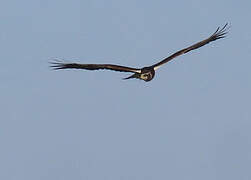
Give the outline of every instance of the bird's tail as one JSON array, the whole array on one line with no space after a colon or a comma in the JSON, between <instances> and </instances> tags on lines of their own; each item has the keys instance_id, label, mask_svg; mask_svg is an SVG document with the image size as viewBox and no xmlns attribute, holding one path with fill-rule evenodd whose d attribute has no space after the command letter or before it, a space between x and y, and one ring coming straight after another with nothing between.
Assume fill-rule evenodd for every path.
<instances>
[{"instance_id":1,"label":"bird's tail","mask_svg":"<svg viewBox=\"0 0 251 180\"><path fill-rule=\"evenodd\" d=\"M134 74L128 77L122 79L125 80L133 78L139 78L139 74L137 73Z\"/></svg>"}]
</instances>

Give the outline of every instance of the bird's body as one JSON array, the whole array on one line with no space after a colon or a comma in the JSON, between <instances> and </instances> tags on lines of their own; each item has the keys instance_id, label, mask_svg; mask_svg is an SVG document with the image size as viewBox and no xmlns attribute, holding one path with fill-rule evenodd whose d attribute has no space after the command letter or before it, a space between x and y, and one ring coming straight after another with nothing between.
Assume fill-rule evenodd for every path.
<instances>
[{"instance_id":1,"label":"bird's body","mask_svg":"<svg viewBox=\"0 0 251 180\"><path fill-rule=\"evenodd\" d=\"M124 72L130 72L135 74L123 79L128 79L135 78L143 80L147 82L152 80L155 76L155 72L159 67L168 62L176 57L186 53L190 51L201 47L209 43L218 39L224 38L226 33L227 28L227 24L222 28L217 28L217 30L210 37L195 44L179 51L166 58L155 64L151 66L141 68L141 69L137 68L133 68L124 66L109 64L88 64L68 63L64 63L57 61L55 61L51 63L51 67L57 70L58 69L77 69L96 70L104 69Z\"/></svg>"},{"instance_id":2,"label":"bird's body","mask_svg":"<svg viewBox=\"0 0 251 180\"><path fill-rule=\"evenodd\" d=\"M155 72L154 68L151 66L147 67L142 68L140 73L137 73L137 72L130 76L126 78L123 79L126 79L137 78L143 80L147 82L152 80L154 78Z\"/></svg>"}]
</instances>

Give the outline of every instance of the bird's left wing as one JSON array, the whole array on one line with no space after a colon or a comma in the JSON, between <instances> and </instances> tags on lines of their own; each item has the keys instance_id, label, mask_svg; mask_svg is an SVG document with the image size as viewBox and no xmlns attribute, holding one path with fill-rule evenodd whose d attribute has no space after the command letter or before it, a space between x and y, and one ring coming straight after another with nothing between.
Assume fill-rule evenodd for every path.
<instances>
[{"instance_id":1,"label":"bird's left wing","mask_svg":"<svg viewBox=\"0 0 251 180\"><path fill-rule=\"evenodd\" d=\"M162 65L168 62L176 57L186 53L190 51L201 47L209 43L218 39L224 38L226 33L227 33L227 27L228 23L226 23L223 28L218 27L216 31L208 38L197 43L191 46L181 50L164 59L158 63L157 63L151 66L156 70L157 69Z\"/></svg>"},{"instance_id":2,"label":"bird's left wing","mask_svg":"<svg viewBox=\"0 0 251 180\"><path fill-rule=\"evenodd\" d=\"M142 71L139 69L123 66L110 64L86 64L70 63L66 63L55 61L53 62L51 62L51 66L54 70L63 69L77 69L94 70L99 70L104 69L117 71L124 72L128 72L139 73Z\"/></svg>"}]
</instances>

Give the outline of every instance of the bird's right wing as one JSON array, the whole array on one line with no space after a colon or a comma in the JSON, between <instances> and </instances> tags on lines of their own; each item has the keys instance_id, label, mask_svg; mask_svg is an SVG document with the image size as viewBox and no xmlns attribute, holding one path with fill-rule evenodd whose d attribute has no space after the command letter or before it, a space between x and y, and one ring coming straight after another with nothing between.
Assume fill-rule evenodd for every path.
<instances>
[{"instance_id":1,"label":"bird's right wing","mask_svg":"<svg viewBox=\"0 0 251 180\"><path fill-rule=\"evenodd\" d=\"M69 63L65 63L57 61L53 61L52 63L51 61L51 66L54 70L63 69L77 69L94 70L99 70L103 69L117 71L124 72L128 72L139 73L142 71L139 69L128 67L118 65L108 64L87 64Z\"/></svg>"}]
</instances>

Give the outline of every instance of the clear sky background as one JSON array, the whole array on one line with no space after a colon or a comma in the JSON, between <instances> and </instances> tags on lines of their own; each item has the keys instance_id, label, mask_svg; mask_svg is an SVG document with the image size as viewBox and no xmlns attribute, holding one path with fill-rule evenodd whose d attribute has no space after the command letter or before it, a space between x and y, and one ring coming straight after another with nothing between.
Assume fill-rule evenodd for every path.
<instances>
[{"instance_id":1,"label":"clear sky background","mask_svg":"<svg viewBox=\"0 0 251 180\"><path fill-rule=\"evenodd\" d=\"M251 1L220 0L184 0L166 1L162 0L148 1L129 0L125 1L113 0L23 0L0 1L0 63L0 180L61 180L65 179L84 180L205 180L239 179L251 180L251 22ZM136 67L142 67L150 65L189 45L208 37L219 26L223 26L228 21L231 26L227 37L179 57L160 68L152 81L147 83L139 80L121 80L131 74L108 71L90 71L72 70L52 71L49 67L48 61L57 58L70 62L91 63L111 63Z\"/></svg>"}]
</instances>

